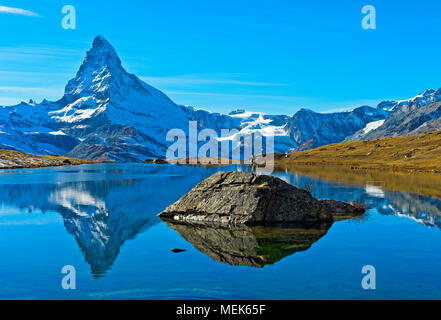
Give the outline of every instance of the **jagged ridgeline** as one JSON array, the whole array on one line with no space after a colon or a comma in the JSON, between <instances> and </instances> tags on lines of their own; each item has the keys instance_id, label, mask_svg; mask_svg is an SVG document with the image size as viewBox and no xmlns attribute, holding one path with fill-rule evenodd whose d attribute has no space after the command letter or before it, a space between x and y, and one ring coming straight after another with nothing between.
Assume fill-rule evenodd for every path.
<instances>
[{"instance_id":1,"label":"jagged ridgeline","mask_svg":"<svg viewBox=\"0 0 441 320\"><path fill-rule=\"evenodd\" d=\"M441 110L440 103L441 91L428 90L412 99L395 102L391 101L382 102L375 108L363 106L352 111L322 114L304 108L292 115L274 115L240 110L227 114L214 113L193 107L178 105L164 94L125 70L113 46L103 36L97 36L76 75L66 86L64 95L57 101L28 102L13 106L0 107L0 148L36 154L64 155L72 157L100 160L135 161L151 158L164 158L168 147L172 142L165 140L170 129L180 128L188 135L189 121L197 121L198 131L207 128L212 129L221 137L221 129L236 130L242 133L254 133L274 138L274 152L284 152L295 150L303 150L346 140L373 139L387 136L406 135L441 129Z\"/></svg>"}]
</instances>

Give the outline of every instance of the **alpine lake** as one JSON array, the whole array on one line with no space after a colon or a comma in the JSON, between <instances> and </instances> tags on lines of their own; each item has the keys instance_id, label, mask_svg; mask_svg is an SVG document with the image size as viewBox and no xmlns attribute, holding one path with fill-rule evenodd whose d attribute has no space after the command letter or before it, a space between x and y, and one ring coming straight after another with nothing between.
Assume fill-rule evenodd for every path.
<instances>
[{"instance_id":1,"label":"alpine lake","mask_svg":"<svg viewBox=\"0 0 441 320\"><path fill-rule=\"evenodd\" d=\"M272 174L297 187L310 189L314 197L361 203L369 209L362 218L310 225L272 225L227 227L186 225L164 222L156 216L191 189L194 185L218 171L251 171L245 166L209 167L135 163L99 164L31 169L0 170L0 299L441 299L441 200L441 175L352 172L321 168L278 169ZM375 270L375 289L366 290L362 285L364 266L373 266ZM64 289L65 265L75 271L75 289Z\"/></svg>"}]
</instances>

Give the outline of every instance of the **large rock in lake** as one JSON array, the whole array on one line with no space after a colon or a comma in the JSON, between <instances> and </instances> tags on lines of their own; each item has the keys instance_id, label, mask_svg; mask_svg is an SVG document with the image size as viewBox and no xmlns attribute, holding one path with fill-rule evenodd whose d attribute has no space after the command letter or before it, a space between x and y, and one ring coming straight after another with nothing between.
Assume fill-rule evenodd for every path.
<instances>
[{"instance_id":1,"label":"large rock in lake","mask_svg":"<svg viewBox=\"0 0 441 320\"><path fill-rule=\"evenodd\" d=\"M265 222L310 222L333 221L335 217L358 215L364 213L364 209L356 207L339 201L315 199L309 191L297 188L274 176L260 175L244 172L218 172L201 182L175 203L169 206L159 216L166 219L171 219L186 222L213 222L231 224L253 224Z\"/></svg>"}]
</instances>

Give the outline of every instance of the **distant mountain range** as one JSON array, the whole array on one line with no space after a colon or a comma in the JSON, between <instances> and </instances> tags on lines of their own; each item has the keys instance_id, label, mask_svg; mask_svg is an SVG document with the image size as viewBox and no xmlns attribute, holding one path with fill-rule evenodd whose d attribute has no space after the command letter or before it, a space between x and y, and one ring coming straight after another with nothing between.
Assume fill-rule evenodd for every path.
<instances>
[{"instance_id":1,"label":"distant mountain range","mask_svg":"<svg viewBox=\"0 0 441 320\"><path fill-rule=\"evenodd\" d=\"M428 90L411 99L400 101L384 101L375 108L363 106L347 112L319 113L303 108L293 115L275 115L239 110L226 114L214 113L193 107L177 105L162 92L147 84L125 70L113 46L103 36L97 36L76 75L66 86L64 95L60 100L51 102L44 99L40 104L32 101L13 106L0 107L0 148L39 154L49 154L100 160L135 161L156 157L164 158L170 142L165 141L169 129L178 128L188 132L189 121L197 121L199 129L212 128L220 135L220 129L235 129L243 133L260 133L265 136L274 136L275 152L283 152L304 150L332 143L365 139L374 139L391 136L408 135L441 129L441 91Z\"/></svg>"}]
</instances>

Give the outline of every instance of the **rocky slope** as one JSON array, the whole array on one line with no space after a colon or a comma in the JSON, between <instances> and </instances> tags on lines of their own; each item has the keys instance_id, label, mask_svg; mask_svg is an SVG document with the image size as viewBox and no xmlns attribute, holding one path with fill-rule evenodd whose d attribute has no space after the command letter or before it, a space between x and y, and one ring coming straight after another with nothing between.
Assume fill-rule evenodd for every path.
<instances>
[{"instance_id":1,"label":"rocky slope","mask_svg":"<svg viewBox=\"0 0 441 320\"><path fill-rule=\"evenodd\" d=\"M441 130L441 89L436 90L429 89L413 98L397 102L389 101L381 102L376 109L382 110L389 113L386 119L368 130L360 131L345 139L347 141L370 140L378 139L388 137L413 135L432 131Z\"/></svg>"},{"instance_id":2,"label":"rocky slope","mask_svg":"<svg viewBox=\"0 0 441 320\"><path fill-rule=\"evenodd\" d=\"M353 111L322 114L306 109L302 109L296 113L293 117L288 120L286 129L292 139L297 143L297 147L293 151L301 151L332 143L344 141L348 137L365 128L370 124L375 122L385 120L386 114L380 110L366 106L354 109Z\"/></svg>"}]
</instances>

